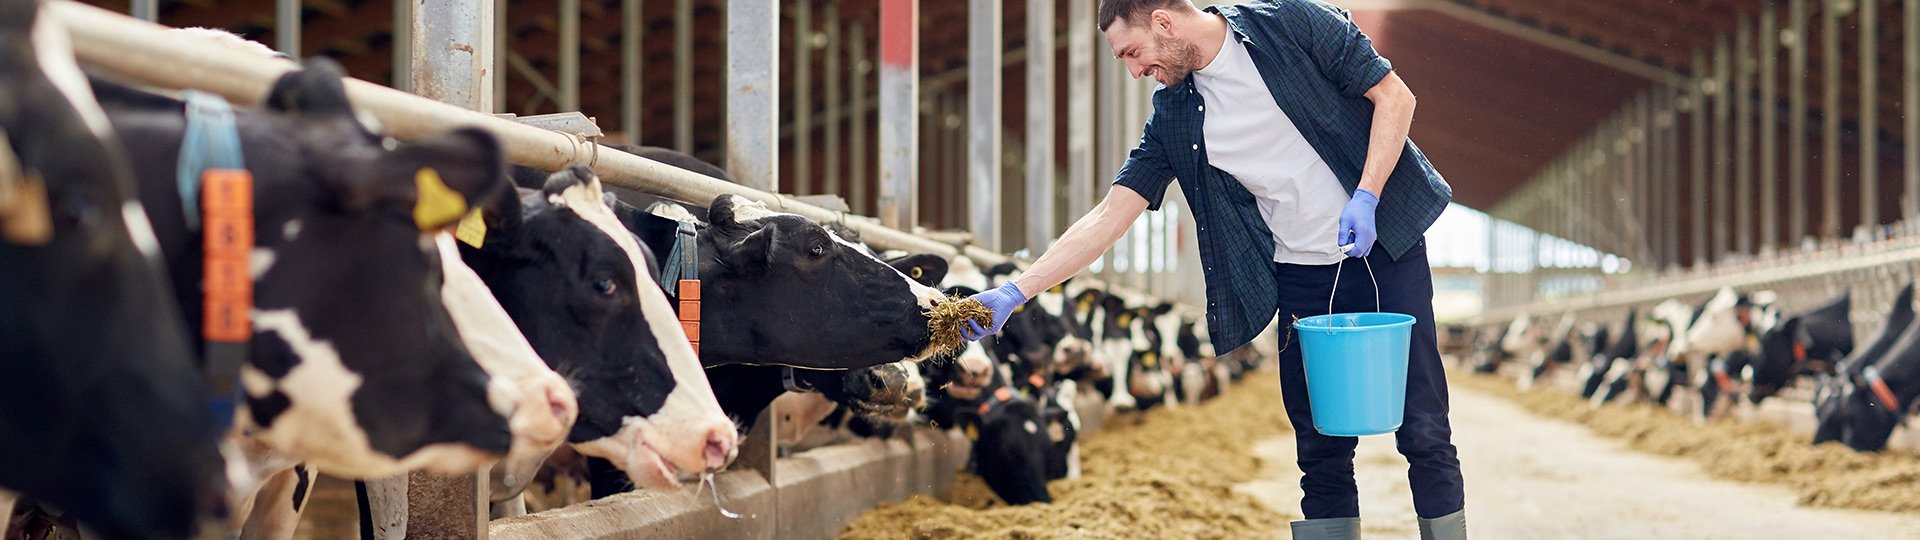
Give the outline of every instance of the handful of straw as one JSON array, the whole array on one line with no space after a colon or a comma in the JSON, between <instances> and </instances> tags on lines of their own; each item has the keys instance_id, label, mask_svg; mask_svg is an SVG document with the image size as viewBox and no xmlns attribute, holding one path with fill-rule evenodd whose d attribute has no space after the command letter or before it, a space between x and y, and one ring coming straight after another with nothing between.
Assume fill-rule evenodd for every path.
<instances>
[{"instance_id":1,"label":"handful of straw","mask_svg":"<svg viewBox=\"0 0 1920 540\"><path fill-rule=\"evenodd\" d=\"M976 322L983 328L991 326L993 312L976 300L953 296L943 302L938 303L924 313L929 319L929 327L936 355L944 355L958 349L964 342L962 335L969 321Z\"/></svg>"}]
</instances>

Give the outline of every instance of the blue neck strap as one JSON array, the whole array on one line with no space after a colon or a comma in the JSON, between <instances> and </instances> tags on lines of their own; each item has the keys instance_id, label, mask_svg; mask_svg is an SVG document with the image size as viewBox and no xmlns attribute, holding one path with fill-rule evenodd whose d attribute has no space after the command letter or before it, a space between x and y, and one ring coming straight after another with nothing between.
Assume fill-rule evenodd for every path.
<instances>
[{"instance_id":1,"label":"blue neck strap","mask_svg":"<svg viewBox=\"0 0 1920 540\"><path fill-rule=\"evenodd\" d=\"M202 175L206 169L246 169L233 112L229 103L219 95L193 90L185 90L183 96L186 106L186 126L178 159L177 178L185 220L192 231L199 228L200 213L199 204Z\"/></svg>"}]
</instances>

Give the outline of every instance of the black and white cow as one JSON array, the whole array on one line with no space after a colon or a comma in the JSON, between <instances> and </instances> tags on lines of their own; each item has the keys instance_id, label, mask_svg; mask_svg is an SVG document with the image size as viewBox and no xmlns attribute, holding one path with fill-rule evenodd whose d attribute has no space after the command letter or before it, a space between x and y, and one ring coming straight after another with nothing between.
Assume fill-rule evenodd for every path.
<instances>
[{"instance_id":1,"label":"black and white cow","mask_svg":"<svg viewBox=\"0 0 1920 540\"><path fill-rule=\"evenodd\" d=\"M944 298L939 291L915 281L868 252L803 216L773 211L758 202L730 195L715 199L709 208L706 226L699 229L699 275L703 282L701 359L707 367L729 364L777 364L816 369L862 368L901 360L920 361L934 353L926 310ZM640 212L627 224L664 259L677 222Z\"/></svg>"},{"instance_id":2,"label":"black and white cow","mask_svg":"<svg viewBox=\"0 0 1920 540\"><path fill-rule=\"evenodd\" d=\"M1920 397L1920 329L1920 325L1910 325L1876 362L1861 367L1857 379L1842 379L1837 396L1816 396L1816 404L1830 399L1838 402L1815 411L1821 414L1819 423L1849 447L1861 451L1878 451L1884 448L1894 428L1901 424L1912 409L1913 402Z\"/></svg>"},{"instance_id":3,"label":"black and white cow","mask_svg":"<svg viewBox=\"0 0 1920 540\"><path fill-rule=\"evenodd\" d=\"M1878 364L1913 325L1915 314L1913 306L1915 287L1910 281L1896 296L1881 326L1867 347L1855 350L1838 364L1833 375L1820 378L1813 398L1816 420L1813 444L1839 440L1850 431L1846 422L1850 389L1868 385L1863 376L1864 368Z\"/></svg>"},{"instance_id":4,"label":"black and white cow","mask_svg":"<svg viewBox=\"0 0 1920 540\"><path fill-rule=\"evenodd\" d=\"M1598 393L1616 363L1629 362L1638 354L1638 341L1636 326L1639 318L1637 310L1630 308L1618 336L1609 336L1604 325L1597 330L1591 345L1592 354L1583 363L1577 379L1582 381L1581 393L1583 398L1592 398Z\"/></svg>"},{"instance_id":5,"label":"black and white cow","mask_svg":"<svg viewBox=\"0 0 1920 540\"><path fill-rule=\"evenodd\" d=\"M512 441L507 418L519 396L504 378L494 384L462 344L438 292L441 270L433 235L460 216L438 216L429 223L413 217L423 178L434 177L439 189L469 205L480 206L505 193L503 153L493 136L467 128L419 142L387 145L355 119L338 66L321 59L281 78L266 99L266 111L234 110L243 155L255 187L251 358L239 373L247 398L241 416L253 438L287 457L348 477L382 477L420 468L453 472L470 470L504 455ZM141 198L150 212L191 336L200 334L202 275L199 232L191 228L176 172L187 121L184 102L95 79L93 86L136 166Z\"/></svg>"},{"instance_id":6,"label":"black and white cow","mask_svg":"<svg viewBox=\"0 0 1920 540\"><path fill-rule=\"evenodd\" d=\"M1834 372L1834 366L1852 352L1854 345L1850 316L1850 290L1824 305L1804 312L1787 316L1760 333L1758 354L1748 377L1748 398L1756 405L1788 385L1794 377L1804 374L1829 375Z\"/></svg>"},{"instance_id":7,"label":"black and white cow","mask_svg":"<svg viewBox=\"0 0 1920 540\"><path fill-rule=\"evenodd\" d=\"M105 537L187 537L198 519L213 512L227 481L215 443L222 434L209 408L183 322L171 295L166 294L163 261L116 137L73 59L63 25L37 11L43 2L28 0L0 0L0 372L6 373L6 389L0 393L0 531L5 531L16 493L57 507Z\"/></svg>"},{"instance_id":8,"label":"black and white cow","mask_svg":"<svg viewBox=\"0 0 1920 540\"><path fill-rule=\"evenodd\" d=\"M736 425L721 411L686 334L645 259L646 249L622 226L595 176L582 167L554 173L541 189L487 210L486 239L478 249L462 246L463 257L481 277L543 358L566 379L579 396L581 414L567 439L581 454L609 459L637 485L658 488L677 486L681 474L717 471L733 458L737 443Z\"/></svg>"}]
</instances>

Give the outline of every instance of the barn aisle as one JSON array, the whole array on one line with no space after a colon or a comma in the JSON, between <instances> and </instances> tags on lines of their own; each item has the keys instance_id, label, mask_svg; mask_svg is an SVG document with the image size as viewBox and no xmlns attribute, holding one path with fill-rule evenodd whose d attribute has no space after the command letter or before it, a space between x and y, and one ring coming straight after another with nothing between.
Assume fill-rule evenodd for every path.
<instances>
[{"instance_id":1,"label":"barn aisle","mask_svg":"<svg viewBox=\"0 0 1920 540\"><path fill-rule=\"evenodd\" d=\"M1796 496L1785 486L1769 484L1738 483L1711 478L1691 461L1633 451L1619 440L1597 436L1579 425L1532 414L1512 402L1454 385L1452 417L1467 483L1469 530L1480 538L1775 538L1920 537L1920 515L1808 508L1796 505ZM1395 450L1391 436L1363 438L1356 459L1366 535L1393 539L1418 536L1405 475L1406 463ZM1264 460L1264 478L1235 487L1284 514L1297 515L1299 494L1292 438L1285 436L1256 442L1252 450Z\"/></svg>"}]
</instances>

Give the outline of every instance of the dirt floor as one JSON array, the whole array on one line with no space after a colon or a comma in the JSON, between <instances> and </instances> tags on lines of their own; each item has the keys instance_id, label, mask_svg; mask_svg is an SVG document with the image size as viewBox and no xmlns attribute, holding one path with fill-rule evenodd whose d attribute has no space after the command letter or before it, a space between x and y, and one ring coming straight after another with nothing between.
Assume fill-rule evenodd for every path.
<instances>
[{"instance_id":1,"label":"dirt floor","mask_svg":"<svg viewBox=\"0 0 1920 540\"><path fill-rule=\"evenodd\" d=\"M1156 410L1143 415L1110 417L1103 431L1090 438L1083 447L1083 475L1081 479L1055 481L1049 486L1056 502L1009 508L998 501L975 476L963 475L945 502L924 497L881 507L862 516L841 533L841 539L1022 538L1274 538L1285 528L1288 515L1235 492L1231 486L1256 478L1262 467L1252 452L1253 441L1285 435L1287 430L1273 373L1255 373L1220 399L1199 406Z\"/></svg>"},{"instance_id":2,"label":"dirt floor","mask_svg":"<svg viewBox=\"0 0 1920 540\"><path fill-rule=\"evenodd\" d=\"M1452 418L1467 485L1469 531L1478 538L1832 538L1865 537L1920 538L1920 515L1852 510L1809 508L1789 484L1742 482L1718 478L1696 461L1635 450L1636 443L1600 435L1584 426L1532 413L1502 395L1498 388L1511 388L1511 381L1499 380L1492 389L1470 380L1454 384ZM1365 532L1372 537L1411 538L1418 535L1405 473L1406 463L1394 449L1390 435L1363 438L1356 457ZM1261 441L1253 449L1267 467L1263 479L1236 487L1283 513L1297 510L1299 495L1292 440L1283 436Z\"/></svg>"}]
</instances>

